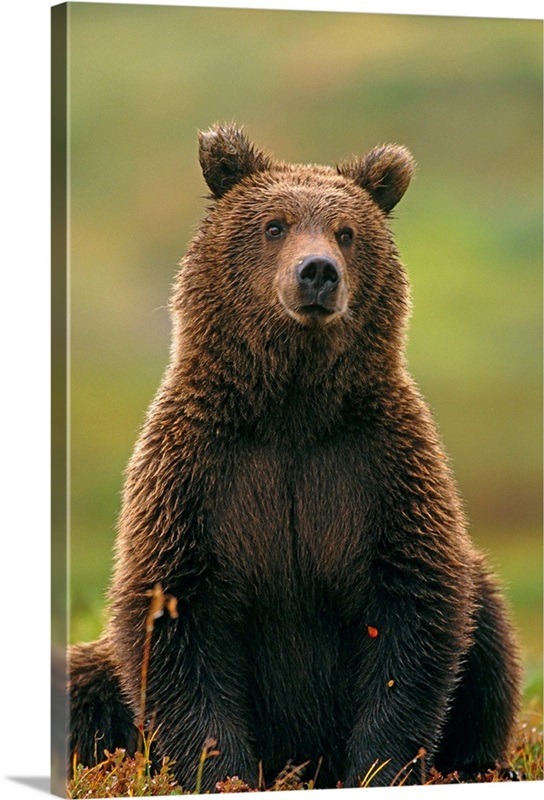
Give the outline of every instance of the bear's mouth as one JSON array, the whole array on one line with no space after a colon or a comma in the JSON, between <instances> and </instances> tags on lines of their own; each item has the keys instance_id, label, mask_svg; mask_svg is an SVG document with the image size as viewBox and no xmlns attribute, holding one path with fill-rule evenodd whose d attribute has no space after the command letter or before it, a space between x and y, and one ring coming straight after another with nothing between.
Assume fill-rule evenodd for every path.
<instances>
[{"instance_id":1,"label":"bear's mouth","mask_svg":"<svg viewBox=\"0 0 544 800\"><path fill-rule=\"evenodd\" d=\"M334 309L330 309L325 306L318 303L312 303L303 305L297 308L297 312L303 316L316 317L326 317L336 312Z\"/></svg>"},{"instance_id":2,"label":"bear's mouth","mask_svg":"<svg viewBox=\"0 0 544 800\"><path fill-rule=\"evenodd\" d=\"M278 294L278 298L283 309L288 315L299 323L306 327L313 328L318 328L327 326L335 320L342 316L347 311L347 297L342 304L328 299L324 302L317 299L307 303L293 302L290 298L286 298L281 290Z\"/></svg>"},{"instance_id":3,"label":"bear's mouth","mask_svg":"<svg viewBox=\"0 0 544 800\"><path fill-rule=\"evenodd\" d=\"M318 302L291 307L285 306L286 309L293 318L303 325L311 328L327 326L341 314L341 309L334 307L331 308Z\"/></svg>"}]
</instances>

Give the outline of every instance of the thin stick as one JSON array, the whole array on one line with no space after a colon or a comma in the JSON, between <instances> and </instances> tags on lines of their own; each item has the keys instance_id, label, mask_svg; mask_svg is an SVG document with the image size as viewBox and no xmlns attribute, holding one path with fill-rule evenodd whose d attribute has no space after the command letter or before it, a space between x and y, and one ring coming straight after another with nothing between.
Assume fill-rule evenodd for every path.
<instances>
[{"instance_id":1,"label":"thin stick","mask_svg":"<svg viewBox=\"0 0 544 800\"><path fill-rule=\"evenodd\" d=\"M153 589L148 594L151 599L150 605L146 620L146 631L144 643L144 648L142 664L140 695L140 709L139 720L137 726L139 731L138 738L138 751L143 750L143 741L145 726L146 703L147 693L148 671L150 656L151 643L155 620L162 616L166 607L171 618L177 618L177 600L173 596L164 594L161 583L156 583Z\"/></svg>"}]
</instances>

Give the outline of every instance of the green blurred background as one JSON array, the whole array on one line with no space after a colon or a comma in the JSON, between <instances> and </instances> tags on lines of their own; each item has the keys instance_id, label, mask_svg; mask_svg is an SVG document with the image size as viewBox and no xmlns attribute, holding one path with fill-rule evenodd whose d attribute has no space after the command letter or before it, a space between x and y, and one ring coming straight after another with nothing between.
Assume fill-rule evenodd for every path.
<instances>
[{"instance_id":1,"label":"green blurred background","mask_svg":"<svg viewBox=\"0 0 544 800\"><path fill-rule=\"evenodd\" d=\"M408 145L419 164L416 177L391 223L412 282L414 307L408 353L411 370L432 406L464 496L474 538L489 553L506 586L521 637L527 670L527 699L541 694L542 642L541 408L542 184L542 21L90 4L69 4L70 330L71 463L70 638L74 641L94 639L101 631L124 470L146 410L168 361L169 320L166 306L176 267L202 215L206 190L197 161L197 131L217 121L237 120L255 141L284 160L333 164L387 140Z\"/></svg>"}]
</instances>

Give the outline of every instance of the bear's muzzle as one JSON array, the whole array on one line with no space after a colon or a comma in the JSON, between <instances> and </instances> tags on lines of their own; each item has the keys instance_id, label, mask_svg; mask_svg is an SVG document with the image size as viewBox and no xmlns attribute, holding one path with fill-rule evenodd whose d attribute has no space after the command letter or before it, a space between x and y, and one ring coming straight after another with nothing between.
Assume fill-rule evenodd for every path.
<instances>
[{"instance_id":1,"label":"bear's muzzle","mask_svg":"<svg viewBox=\"0 0 544 800\"><path fill-rule=\"evenodd\" d=\"M347 309L347 290L341 267L335 259L327 255L317 254L310 254L298 260L294 269L279 284L279 298L284 308L290 316L306 325L327 324Z\"/></svg>"}]
</instances>

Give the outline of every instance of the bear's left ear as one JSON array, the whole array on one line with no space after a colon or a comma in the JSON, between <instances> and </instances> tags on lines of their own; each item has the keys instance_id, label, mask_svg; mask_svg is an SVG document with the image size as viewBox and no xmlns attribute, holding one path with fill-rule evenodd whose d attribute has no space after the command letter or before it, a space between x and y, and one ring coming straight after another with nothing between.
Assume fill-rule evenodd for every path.
<instances>
[{"instance_id":1,"label":"bear's left ear","mask_svg":"<svg viewBox=\"0 0 544 800\"><path fill-rule=\"evenodd\" d=\"M271 160L268 156L254 148L242 129L232 124L227 126L214 125L207 131L199 133L199 159L206 182L211 191L214 198L220 198L243 178L255 172L264 171L270 167Z\"/></svg>"},{"instance_id":2,"label":"bear's left ear","mask_svg":"<svg viewBox=\"0 0 544 800\"><path fill-rule=\"evenodd\" d=\"M415 162L408 149L399 145L386 144L375 148L364 157L341 163L337 167L338 173L352 179L356 183L364 189L368 191L376 203L385 213L389 213L401 199L407 189L415 169Z\"/></svg>"}]
</instances>

